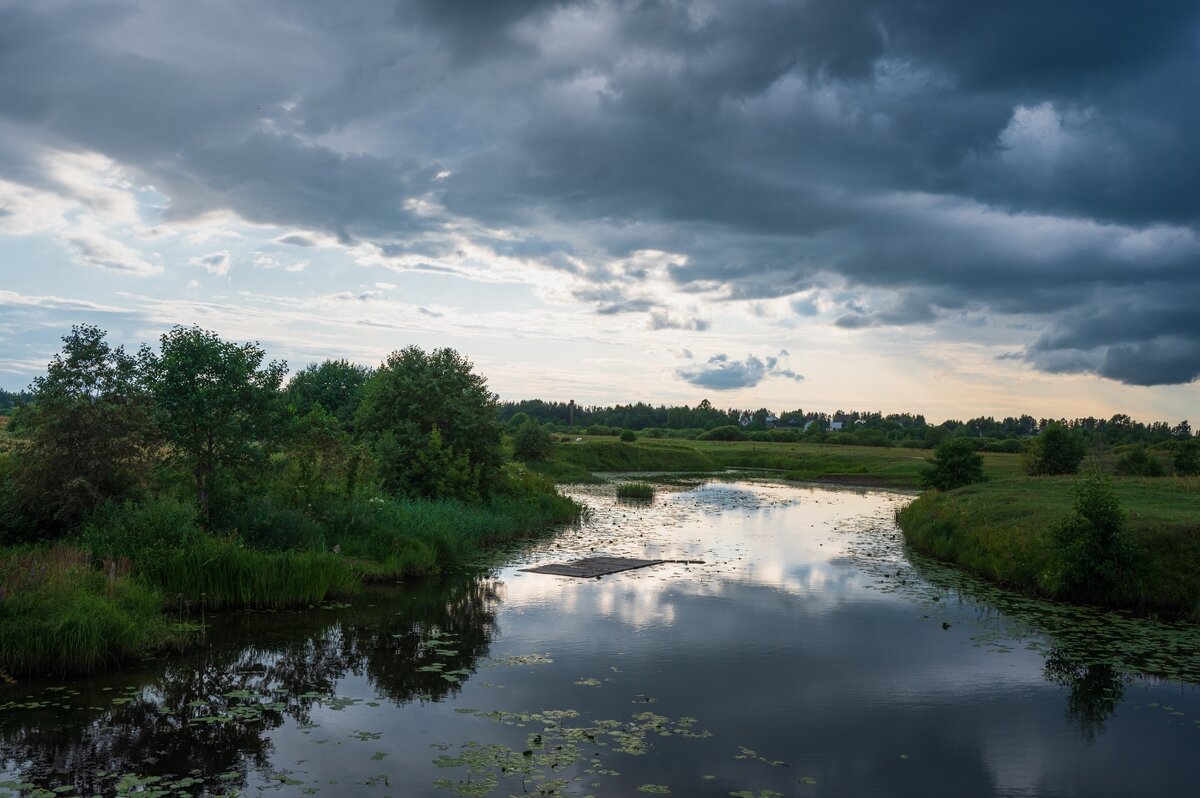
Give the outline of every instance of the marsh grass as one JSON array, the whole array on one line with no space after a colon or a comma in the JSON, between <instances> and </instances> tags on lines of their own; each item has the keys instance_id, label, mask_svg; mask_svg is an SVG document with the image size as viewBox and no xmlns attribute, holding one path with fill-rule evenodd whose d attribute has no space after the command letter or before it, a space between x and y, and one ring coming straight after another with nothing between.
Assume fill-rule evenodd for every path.
<instances>
[{"instance_id":1,"label":"marsh grass","mask_svg":"<svg viewBox=\"0 0 1200 798\"><path fill-rule=\"evenodd\" d=\"M621 483L616 486L616 496L621 499L633 499L646 500L653 499L655 494L655 486L649 483L643 482L632 482L628 483Z\"/></svg>"},{"instance_id":2,"label":"marsh grass","mask_svg":"<svg viewBox=\"0 0 1200 798\"><path fill-rule=\"evenodd\" d=\"M897 515L907 543L920 552L957 564L996 583L1030 594L1071 601L1096 600L1094 596L1080 595L1059 577L1066 568L1063 551L1055 542L1054 530L1072 516L1076 481L1073 477L1039 477L991 481L944 493L932 492L922 495ZM1125 528L1137 557L1099 603L1145 613L1161 613L1200 621L1200 477L1172 478L1116 478L1112 483L1125 517Z\"/></svg>"},{"instance_id":3,"label":"marsh grass","mask_svg":"<svg viewBox=\"0 0 1200 798\"><path fill-rule=\"evenodd\" d=\"M353 564L332 553L316 552L265 552L248 548L233 539L209 538L189 547L172 552L138 566L137 573L140 578L161 590L169 603L180 598L196 609L214 610L244 608L274 609L315 605L327 599L348 596L357 591L359 581Z\"/></svg>"},{"instance_id":4,"label":"marsh grass","mask_svg":"<svg viewBox=\"0 0 1200 798\"><path fill-rule=\"evenodd\" d=\"M0 551L0 670L11 674L89 672L118 661L184 641L186 629L170 622L162 613L162 599L156 591L130 577L128 562L109 561L96 568L88 551L65 546Z\"/></svg>"}]
</instances>

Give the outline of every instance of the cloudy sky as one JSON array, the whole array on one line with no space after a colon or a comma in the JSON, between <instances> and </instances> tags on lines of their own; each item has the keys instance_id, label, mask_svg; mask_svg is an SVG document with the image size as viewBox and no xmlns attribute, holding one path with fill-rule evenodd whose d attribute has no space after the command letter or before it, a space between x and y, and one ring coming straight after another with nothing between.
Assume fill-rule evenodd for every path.
<instances>
[{"instance_id":1,"label":"cloudy sky","mask_svg":"<svg viewBox=\"0 0 1200 798\"><path fill-rule=\"evenodd\" d=\"M255 339L294 368L334 355L374 363L402 345L452 346L469 356L503 398L686 402L775 408L912 410L939 419L983 414L1112 415L1176 421L1200 412L1200 5L1193 0L968 3L879 0L558 0L414 0L401 2L0 0L0 387L21 388L43 367L72 323L99 323L118 342L152 341L173 323L199 324L232 339Z\"/></svg>"}]
</instances>

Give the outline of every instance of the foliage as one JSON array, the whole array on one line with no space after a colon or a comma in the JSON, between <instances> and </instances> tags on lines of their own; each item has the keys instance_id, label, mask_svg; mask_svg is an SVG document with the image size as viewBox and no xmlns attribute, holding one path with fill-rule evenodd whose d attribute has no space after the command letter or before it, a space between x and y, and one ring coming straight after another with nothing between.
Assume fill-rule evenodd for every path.
<instances>
[{"instance_id":1,"label":"foliage","mask_svg":"<svg viewBox=\"0 0 1200 798\"><path fill-rule=\"evenodd\" d=\"M1057 575L1063 591L1074 597L1099 602L1106 602L1128 576L1136 555L1125 529L1125 520L1117 496L1110 483L1093 474L1075 485L1076 499L1073 515L1054 528L1053 537L1059 549L1059 566Z\"/></svg>"},{"instance_id":2,"label":"foliage","mask_svg":"<svg viewBox=\"0 0 1200 798\"><path fill-rule=\"evenodd\" d=\"M362 398L363 388L373 373L373 369L344 359L330 359L318 364L311 364L294 375L289 381L284 391L284 399L300 417L308 415L319 405L324 411L335 419L342 429L349 431L353 426L354 417Z\"/></svg>"},{"instance_id":3,"label":"foliage","mask_svg":"<svg viewBox=\"0 0 1200 798\"><path fill-rule=\"evenodd\" d=\"M951 438L943 441L937 446L929 466L922 471L921 480L923 486L940 490L950 490L984 480L983 461L970 438Z\"/></svg>"},{"instance_id":4,"label":"foliage","mask_svg":"<svg viewBox=\"0 0 1200 798\"><path fill-rule=\"evenodd\" d=\"M512 434L514 458L521 461L543 461L549 458L553 452L554 446L551 434L546 428L535 422L527 420L516 428Z\"/></svg>"},{"instance_id":5,"label":"foliage","mask_svg":"<svg viewBox=\"0 0 1200 798\"><path fill-rule=\"evenodd\" d=\"M732 425L725 425L710 430L700 436L699 440L714 441L738 441L746 439L746 435L739 427Z\"/></svg>"},{"instance_id":6,"label":"foliage","mask_svg":"<svg viewBox=\"0 0 1200 798\"><path fill-rule=\"evenodd\" d=\"M28 445L22 456L25 466L19 478L20 501L46 532L60 531L73 526L103 501L132 495L148 472L155 433L150 414L150 399L140 385L138 360L107 344L105 332L91 325L78 325L63 340L63 349L48 363L47 374L34 380L34 402L24 419Z\"/></svg>"},{"instance_id":7,"label":"foliage","mask_svg":"<svg viewBox=\"0 0 1200 798\"><path fill-rule=\"evenodd\" d=\"M326 411L321 404L314 404L306 415L292 419L287 440L289 478L294 491L292 499L301 507L306 507L320 500L323 493L335 492L350 496L357 488L365 466L362 447L353 443L337 419Z\"/></svg>"},{"instance_id":8,"label":"foliage","mask_svg":"<svg viewBox=\"0 0 1200 798\"><path fill-rule=\"evenodd\" d=\"M1165 475L1165 469L1158 459L1154 457L1144 444L1135 444L1133 447L1119 456L1115 466L1116 473L1123 476L1134 476L1157 477Z\"/></svg>"},{"instance_id":9,"label":"foliage","mask_svg":"<svg viewBox=\"0 0 1200 798\"><path fill-rule=\"evenodd\" d=\"M1200 439L1192 438L1186 440L1178 441L1174 444L1172 455L1172 463L1176 474L1182 476L1191 476L1200 475Z\"/></svg>"},{"instance_id":10,"label":"foliage","mask_svg":"<svg viewBox=\"0 0 1200 798\"><path fill-rule=\"evenodd\" d=\"M622 442L630 443L637 440L637 435L633 430L626 429L621 432L619 437Z\"/></svg>"},{"instance_id":11,"label":"foliage","mask_svg":"<svg viewBox=\"0 0 1200 798\"><path fill-rule=\"evenodd\" d=\"M229 528L237 533L247 546L264 551L325 551L325 531L321 524L300 510L280 506L268 496L255 496L247 500L229 520Z\"/></svg>"},{"instance_id":12,"label":"foliage","mask_svg":"<svg viewBox=\"0 0 1200 798\"><path fill-rule=\"evenodd\" d=\"M1023 454L1025 472L1032 476L1073 474L1077 472L1085 454L1083 442L1079 436L1061 424L1050 424L1043 429L1037 437L1031 439Z\"/></svg>"},{"instance_id":13,"label":"foliage","mask_svg":"<svg viewBox=\"0 0 1200 798\"><path fill-rule=\"evenodd\" d=\"M619 483L616 488L616 494L618 498L627 499L652 499L655 494L655 489L654 485L644 482Z\"/></svg>"},{"instance_id":14,"label":"foliage","mask_svg":"<svg viewBox=\"0 0 1200 798\"><path fill-rule=\"evenodd\" d=\"M391 492L416 497L436 498L441 497L465 498L488 495L498 474L501 459L500 432L495 396L488 391L485 380L472 372L470 362L450 348L439 349L427 354L413 345L390 355L365 387L363 399L355 419L359 433L377 437L376 455L385 487Z\"/></svg>"},{"instance_id":15,"label":"foliage","mask_svg":"<svg viewBox=\"0 0 1200 798\"><path fill-rule=\"evenodd\" d=\"M191 471L202 518L207 521L211 516L210 493L214 479L224 470L239 469L260 460L264 452L259 442L269 438L270 429L276 418L276 395L287 365L273 361L260 369L265 353L255 342L240 345L222 340L217 334L197 327L176 326L162 336L160 355L147 354L147 363L161 428L167 440L174 445Z\"/></svg>"},{"instance_id":16,"label":"foliage","mask_svg":"<svg viewBox=\"0 0 1200 798\"><path fill-rule=\"evenodd\" d=\"M198 521L198 512L195 503L180 501L168 496L158 496L139 501L109 502L99 508L84 525L79 539L82 546L101 557L112 558L127 558L140 562L163 556L174 550L196 544L202 536Z\"/></svg>"}]
</instances>

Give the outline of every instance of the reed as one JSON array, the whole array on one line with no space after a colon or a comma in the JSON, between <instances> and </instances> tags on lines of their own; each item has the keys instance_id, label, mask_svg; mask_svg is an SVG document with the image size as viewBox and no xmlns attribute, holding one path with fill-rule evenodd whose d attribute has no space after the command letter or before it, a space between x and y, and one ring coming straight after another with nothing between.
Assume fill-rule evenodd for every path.
<instances>
[{"instance_id":1,"label":"reed","mask_svg":"<svg viewBox=\"0 0 1200 798\"><path fill-rule=\"evenodd\" d=\"M0 551L0 671L15 675L88 672L168 645L182 643L187 631L162 614L162 598L155 590L129 577L127 565L112 561L94 568L89 551L63 546Z\"/></svg>"},{"instance_id":2,"label":"reed","mask_svg":"<svg viewBox=\"0 0 1200 798\"><path fill-rule=\"evenodd\" d=\"M619 499L639 499L646 500L654 498L655 493L655 489L654 485L644 482L619 483L616 488L616 494Z\"/></svg>"}]
</instances>

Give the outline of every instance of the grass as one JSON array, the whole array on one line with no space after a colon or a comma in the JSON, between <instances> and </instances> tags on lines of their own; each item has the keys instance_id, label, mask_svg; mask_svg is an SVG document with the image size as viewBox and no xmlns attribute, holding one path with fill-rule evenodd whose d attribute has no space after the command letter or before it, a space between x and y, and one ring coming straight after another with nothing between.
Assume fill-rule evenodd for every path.
<instances>
[{"instance_id":1,"label":"grass","mask_svg":"<svg viewBox=\"0 0 1200 798\"><path fill-rule=\"evenodd\" d=\"M617 484L616 491L617 497L623 499L652 499L655 494L655 486L649 483L643 482L630 482Z\"/></svg>"},{"instance_id":2,"label":"grass","mask_svg":"<svg viewBox=\"0 0 1200 798\"><path fill-rule=\"evenodd\" d=\"M897 518L909 544L919 551L963 567L990 580L1025 593L1063 600L1076 599L1056 583L1055 574L1061 571L1061 558L1053 543L1052 530L1072 513L1074 477L1042 477L995 480L944 493L928 492L902 510ZM1105 604L1144 613L1159 613L1200 621L1200 477L1170 478L1115 478L1112 483L1125 515L1125 525L1138 553L1136 562Z\"/></svg>"},{"instance_id":3,"label":"grass","mask_svg":"<svg viewBox=\"0 0 1200 798\"><path fill-rule=\"evenodd\" d=\"M129 576L127 564L112 562L96 568L88 551L62 546L0 550L0 672L11 674L89 672L148 651L183 642L187 629L170 622L162 612L161 594Z\"/></svg>"},{"instance_id":4,"label":"grass","mask_svg":"<svg viewBox=\"0 0 1200 798\"><path fill-rule=\"evenodd\" d=\"M588 437L579 442L572 441L558 445L553 460L545 469L547 476L567 475L559 481L572 481L581 474L596 472L642 471L711 472L731 468L750 468L777 471L788 479L800 481L829 481L906 488L919 488L921 471L931 454L930 450L809 443L771 443L744 441L701 441L643 438L633 443L622 443L613 438ZM1019 455L983 452L985 474L992 479L1015 477L1020 471Z\"/></svg>"}]
</instances>

